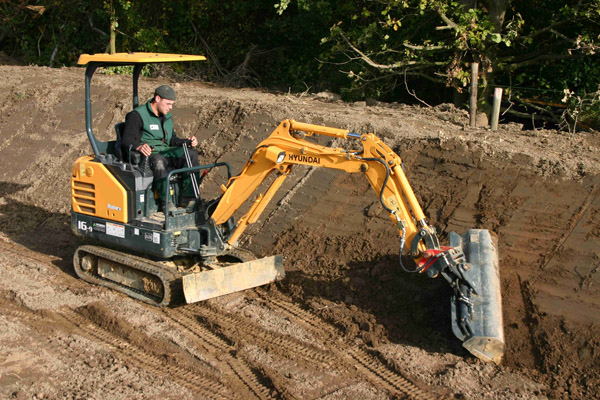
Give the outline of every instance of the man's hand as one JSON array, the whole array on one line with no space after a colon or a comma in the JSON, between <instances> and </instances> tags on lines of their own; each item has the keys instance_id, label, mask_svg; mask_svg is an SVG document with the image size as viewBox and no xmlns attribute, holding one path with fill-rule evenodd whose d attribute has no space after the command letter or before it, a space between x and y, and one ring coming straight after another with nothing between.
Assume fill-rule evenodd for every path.
<instances>
[{"instance_id":1,"label":"man's hand","mask_svg":"<svg viewBox=\"0 0 600 400\"><path fill-rule=\"evenodd\" d=\"M144 143L135 149L143 155L147 157L152 153L152 149L148 144Z\"/></svg>"},{"instance_id":2,"label":"man's hand","mask_svg":"<svg viewBox=\"0 0 600 400\"><path fill-rule=\"evenodd\" d=\"M191 146L194 147L198 145L198 141L196 137L194 136L190 137L189 140L191 140Z\"/></svg>"}]
</instances>

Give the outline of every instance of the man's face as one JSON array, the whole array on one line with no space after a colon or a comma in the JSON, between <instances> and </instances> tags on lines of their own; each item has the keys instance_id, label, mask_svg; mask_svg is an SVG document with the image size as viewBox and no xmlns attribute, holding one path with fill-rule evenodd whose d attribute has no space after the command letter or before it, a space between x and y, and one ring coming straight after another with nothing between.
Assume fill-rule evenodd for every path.
<instances>
[{"instance_id":1,"label":"man's face","mask_svg":"<svg viewBox=\"0 0 600 400\"><path fill-rule=\"evenodd\" d=\"M175 101L166 99L161 97L157 95L155 98L158 112L164 115L165 115L171 111L173 107Z\"/></svg>"}]
</instances>

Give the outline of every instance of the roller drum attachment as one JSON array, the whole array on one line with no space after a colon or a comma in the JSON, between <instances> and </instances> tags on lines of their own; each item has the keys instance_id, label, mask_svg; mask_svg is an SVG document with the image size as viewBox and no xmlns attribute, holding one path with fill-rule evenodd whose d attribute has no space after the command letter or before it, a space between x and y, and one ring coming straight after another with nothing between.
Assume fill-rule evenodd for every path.
<instances>
[{"instance_id":1,"label":"roller drum attachment","mask_svg":"<svg viewBox=\"0 0 600 400\"><path fill-rule=\"evenodd\" d=\"M457 338L463 341L463 347L480 359L499 363L504 353L505 346L504 338L497 244L496 238L492 236L488 230L471 229L461 235L451 231L450 236L450 246L461 248L467 262L456 267L462 277L454 286L455 292L451 299L451 309L452 329Z\"/></svg>"}]
</instances>

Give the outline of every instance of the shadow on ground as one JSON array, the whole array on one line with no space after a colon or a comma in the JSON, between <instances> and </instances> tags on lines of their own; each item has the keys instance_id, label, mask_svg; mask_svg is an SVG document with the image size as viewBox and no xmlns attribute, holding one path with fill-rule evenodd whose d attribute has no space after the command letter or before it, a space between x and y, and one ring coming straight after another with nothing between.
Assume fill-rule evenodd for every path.
<instances>
[{"instance_id":1,"label":"shadow on ground","mask_svg":"<svg viewBox=\"0 0 600 400\"><path fill-rule=\"evenodd\" d=\"M40 253L59 259L52 262L64 272L73 275L72 262L72 256L75 249L81 241L72 234L70 226L70 215L62 213L48 211L42 208L13 199L11 195L27 188L29 185L18 184L9 182L0 182L0 230L8 239L29 249L34 252Z\"/></svg>"},{"instance_id":2,"label":"shadow on ground","mask_svg":"<svg viewBox=\"0 0 600 400\"><path fill-rule=\"evenodd\" d=\"M279 284L282 290L323 318L337 326L345 336L351 339L360 338L367 344L375 347L379 344L389 342L418 347L433 353L444 353L467 354L451 332L450 307L451 290L446 283L440 279L429 280L422 275L404 273L398 264L397 255L388 255L361 262L351 262L335 273L338 277L322 276L297 270L287 272L286 279Z\"/></svg>"}]
</instances>

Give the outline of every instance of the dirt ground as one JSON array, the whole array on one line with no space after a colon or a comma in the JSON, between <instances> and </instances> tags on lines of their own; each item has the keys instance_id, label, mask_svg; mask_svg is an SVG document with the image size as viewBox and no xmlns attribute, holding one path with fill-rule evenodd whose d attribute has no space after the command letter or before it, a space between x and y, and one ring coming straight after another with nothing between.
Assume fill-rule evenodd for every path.
<instances>
[{"instance_id":1,"label":"dirt ground","mask_svg":"<svg viewBox=\"0 0 600 400\"><path fill-rule=\"evenodd\" d=\"M290 95L143 78L139 89L144 100L157 85L170 82L180 97L173 112L178 133L200 137L199 154L203 162L228 161L236 174L256 145L285 118L377 134L403 158L406 173L428 218L446 244L449 232L483 227L498 234L506 351L501 365L484 363L465 352L450 330L449 289L443 280L403 273L397 262L399 237L363 176L312 168L296 168L258 222L247 230L240 245L262 256L283 253L288 277L282 282L198 304L160 309L75 278L71 258L80 241L70 231L70 170L77 157L91 152L84 125L84 69L0 65L0 258L0 398L25 399L179 399L214 398L359 399L420 398L492 399L600 399L600 161L600 133L570 133L545 130L525 131L517 123L502 125L498 131L468 127L468 114L449 105L427 108L393 104L340 103L324 95ZM92 87L94 133L108 141L131 107L130 77L96 73ZM201 187L206 197L215 196L225 177L211 173Z\"/></svg>"}]
</instances>

